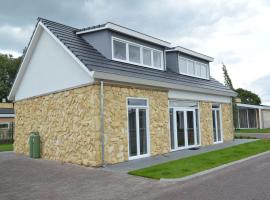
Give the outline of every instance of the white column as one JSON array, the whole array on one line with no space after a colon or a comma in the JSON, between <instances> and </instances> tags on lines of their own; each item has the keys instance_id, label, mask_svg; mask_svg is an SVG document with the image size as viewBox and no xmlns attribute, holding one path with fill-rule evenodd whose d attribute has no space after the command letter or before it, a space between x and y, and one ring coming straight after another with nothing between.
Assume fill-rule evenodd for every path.
<instances>
[{"instance_id":1,"label":"white column","mask_svg":"<svg viewBox=\"0 0 270 200\"><path fill-rule=\"evenodd\" d=\"M263 127L262 116L262 112L260 107L259 110L259 128L262 129Z\"/></svg>"}]
</instances>

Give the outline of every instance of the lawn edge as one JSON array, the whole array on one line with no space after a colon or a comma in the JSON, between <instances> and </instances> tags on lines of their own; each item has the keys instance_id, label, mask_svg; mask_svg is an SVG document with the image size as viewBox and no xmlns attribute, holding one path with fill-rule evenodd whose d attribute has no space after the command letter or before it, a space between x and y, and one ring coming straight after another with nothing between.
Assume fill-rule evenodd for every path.
<instances>
[{"instance_id":1,"label":"lawn edge","mask_svg":"<svg viewBox=\"0 0 270 200\"><path fill-rule=\"evenodd\" d=\"M200 172L187 176L179 178L163 178L159 179L159 181L164 182L182 182L195 178L212 173L213 172L226 168L240 163L250 160L254 158L256 158L260 156L266 155L266 154L270 153L270 150L264 152L251 156L238 160L225 164L206 170Z\"/></svg>"}]
</instances>

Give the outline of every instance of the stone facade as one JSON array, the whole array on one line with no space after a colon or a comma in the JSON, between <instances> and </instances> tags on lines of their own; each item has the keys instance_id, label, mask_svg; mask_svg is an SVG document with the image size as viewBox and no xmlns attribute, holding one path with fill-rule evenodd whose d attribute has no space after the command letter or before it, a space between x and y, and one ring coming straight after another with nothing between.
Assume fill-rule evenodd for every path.
<instances>
[{"instance_id":1,"label":"stone facade","mask_svg":"<svg viewBox=\"0 0 270 200\"><path fill-rule=\"evenodd\" d=\"M16 114L15 123L15 151L18 153L28 154L28 141L30 132L39 132L41 137L41 154L42 158L57 160L90 166L99 166L101 162L100 99L100 85L92 85L79 88L15 102L15 107ZM128 87L104 84L104 119L105 141L105 163L110 164L121 162L128 160L128 120L127 97L148 98L149 108L150 156L167 153L170 151L168 96L168 91L161 90L145 89L134 87ZM212 102L199 102L201 141L203 146L214 144L213 143ZM233 140L233 134L232 113L231 104L222 104L221 107L224 141Z\"/></svg>"},{"instance_id":2,"label":"stone facade","mask_svg":"<svg viewBox=\"0 0 270 200\"><path fill-rule=\"evenodd\" d=\"M15 107L16 112L15 145L15 151L18 153L28 154L28 140L30 132L35 131L40 133L42 145L41 156L44 158L85 165L97 166L101 164L100 123L100 85L93 85L80 88L48 95L16 102ZM105 146L105 162L109 164L120 162L128 160L128 151L127 108L126 103L127 97L137 97L148 98L149 104L150 132L151 148L151 155L163 154L169 152L169 126L168 103L168 93L164 91L151 90L105 85L104 88L104 112Z\"/></svg>"},{"instance_id":3,"label":"stone facade","mask_svg":"<svg viewBox=\"0 0 270 200\"><path fill-rule=\"evenodd\" d=\"M221 104L222 121L223 131L223 135L224 141L228 141L233 140L234 136L233 118L233 115L232 104Z\"/></svg>"},{"instance_id":4,"label":"stone facade","mask_svg":"<svg viewBox=\"0 0 270 200\"><path fill-rule=\"evenodd\" d=\"M170 147L169 144L169 124L168 101L168 92L164 91L142 89L129 87L123 87L108 85L104 85L104 108L105 130L106 145L105 146L105 159L107 163L113 163L122 162L128 160L128 137L127 104L127 97L131 97L148 98L149 108L149 122L150 140L151 142L150 147L151 155L163 154L169 152Z\"/></svg>"},{"instance_id":5,"label":"stone facade","mask_svg":"<svg viewBox=\"0 0 270 200\"><path fill-rule=\"evenodd\" d=\"M42 158L74 163L78 164L96 166L100 164L100 121L99 98L99 86L94 85L71 90L48 95L21 101L15 103L15 109L16 113L15 122L15 152L19 153L28 154L29 149L28 144L29 133L33 131L38 131L41 137L41 154Z\"/></svg>"},{"instance_id":6,"label":"stone facade","mask_svg":"<svg viewBox=\"0 0 270 200\"><path fill-rule=\"evenodd\" d=\"M205 146L213 144L213 130L212 111L212 103L210 102L200 101L202 102L199 102L200 123L201 142L202 146Z\"/></svg>"}]
</instances>

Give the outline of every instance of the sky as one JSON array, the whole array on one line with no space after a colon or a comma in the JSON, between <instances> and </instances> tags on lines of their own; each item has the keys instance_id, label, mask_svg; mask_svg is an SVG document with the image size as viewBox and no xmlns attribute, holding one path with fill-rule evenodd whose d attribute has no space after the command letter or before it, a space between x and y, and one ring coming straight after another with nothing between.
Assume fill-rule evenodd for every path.
<instances>
[{"instance_id":1,"label":"sky","mask_svg":"<svg viewBox=\"0 0 270 200\"><path fill-rule=\"evenodd\" d=\"M222 62L226 66L235 88L243 88L259 94L262 99L262 103L270 105L270 67L268 59L270 55L270 0L181 0L95 0L48 0L44 1L40 0L0 0L1 4L0 11L0 53L8 53L18 56L22 54L22 50L26 47L29 41L38 17L41 17L66 24L77 28L81 28L111 21L170 42L175 46L179 45L202 53L215 58L215 61L211 65L211 76L223 83Z\"/></svg>"}]
</instances>

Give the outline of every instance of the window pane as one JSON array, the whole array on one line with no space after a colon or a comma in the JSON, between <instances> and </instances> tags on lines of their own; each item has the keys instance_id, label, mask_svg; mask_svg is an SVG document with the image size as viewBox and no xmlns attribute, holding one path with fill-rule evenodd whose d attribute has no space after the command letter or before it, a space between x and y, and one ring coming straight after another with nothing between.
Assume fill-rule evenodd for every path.
<instances>
[{"instance_id":1,"label":"window pane","mask_svg":"<svg viewBox=\"0 0 270 200\"><path fill-rule=\"evenodd\" d=\"M195 65L195 75L200 77L201 75L201 64L196 62Z\"/></svg>"},{"instance_id":2,"label":"window pane","mask_svg":"<svg viewBox=\"0 0 270 200\"><path fill-rule=\"evenodd\" d=\"M136 109L129 109L128 112L128 120L129 124L128 122L129 130L129 155L132 156L136 156L137 154L137 142L136 125Z\"/></svg>"},{"instance_id":3,"label":"window pane","mask_svg":"<svg viewBox=\"0 0 270 200\"><path fill-rule=\"evenodd\" d=\"M207 75L207 69L206 65L201 65L201 76L204 78L208 78Z\"/></svg>"},{"instance_id":4,"label":"window pane","mask_svg":"<svg viewBox=\"0 0 270 200\"><path fill-rule=\"evenodd\" d=\"M187 61L188 67L188 74L192 75L196 75L195 74L194 62L189 60Z\"/></svg>"},{"instance_id":5,"label":"window pane","mask_svg":"<svg viewBox=\"0 0 270 200\"><path fill-rule=\"evenodd\" d=\"M153 51L153 57L154 67L161 68L161 53L156 51Z\"/></svg>"},{"instance_id":6,"label":"window pane","mask_svg":"<svg viewBox=\"0 0 270 200\"><path fill-rule=\"evenodd\" d=\"M216 120L215 115L216 117L215 112L215 110L212 110L212 115L213 129L214 142L218 141L217 140L216 133Z\"/></svg>"},{"instance_id":7,"label":"window pane","mask_svg":"<svg viewBox=\"0 0 270 200\"><path fill-rule=\"evenodd\" d=\"M146 154L147 154L147 129L146 122L147 124L146 119L146 110L144 109L139 109L139 126L140 142L140 153L141 155Z\"/></svg>"},{"instance_id":8,"label":"window pane","mask_svg":"<svg viewBox=\"0 0 270 200\"><path fill-rule=\"evenodd\" d=\"M195 137L194 122L194 112L192 111L187 111L187 127L188 141L188 145L194 145L195 143Z\"/></svg>"},{"instance_id":9,"label":"window pane","mask_svg":"<svg viewBox=\"0 0 270 200\"><path fill-rule=\"evenodd\" d=\"M219 142L220 141L222 140L221 137L221 130L220 115L220 111L218 110L216 111L217 123L217 128L216 126L217 130L217 135L218 133L217 137L219 138L217 138Z\"/></svg>"},{"instance_id":10,"label":"window pane","mask_svg":"<svg viewBox=\"0 0 270 200\"><path fill-rule=\"evenodd\" d=\"M176 121L177 125L176 123L177 129L177 141L178 147L186 146L185 145L185 131L184 116L184 112L182 111L176 111Z\"/></svg>"},{"instance_id":11,"label":"window pane","mask_svg":"<svg viewBox=\"0 0 270 200\"><path fill-rule=\"evenodd\" d=\"M143 63L144 65L148 65L151 66L152 65L151 56L151 50L143 48Z\"/></svg>"},{"instance_id":12,"label":"window pane","mask_svg":"<svg viewBox=\"0 0 270 200\"><path fill-rule=\"evenodd\" d=\"M115 58L123 60L126 60L126 44L122 42L114 40L113 43L114 53L113 57L114 55L114 59Z\"/></svg>"},{"instance_id":13,"label":"window pane","mask_svg":"<svg viewBox=\"0 0 270 200\"><path fill-rule=\"evenodd\" d=\"M179 60L180 70L181 73L187 74L187 63L185 59L180 58Z\"/></svg>"},{"instance_id":14,"label":"window pane","mask_svg":"<svg viewBox=\"0 0 270 200\"><path fill-rule=\"evenodd\" d=\"M135 106L147 106L147 100L145 99L128 99L128 105Z\"/></svg>"},{"instance_id":15,"label":"window pane","mask_svg":"<svg viewBox=\"0 0 270 200\"><path fill-rule=\"evenodd\" d=\"M129 44L129 61L133 62L140 63L140 47L132 45Z\"/></svg>"},{"instance_id":16,"label":"window pane","mask_svg":"<svg viewBox=\"0 0 270 200\"><path fill-rule=\"evenodd\" d=\"M247 113L247 109L240 109L239 112L240 124L240 128L248 128L248 124Z\"/></svg>"}]
</instances>

